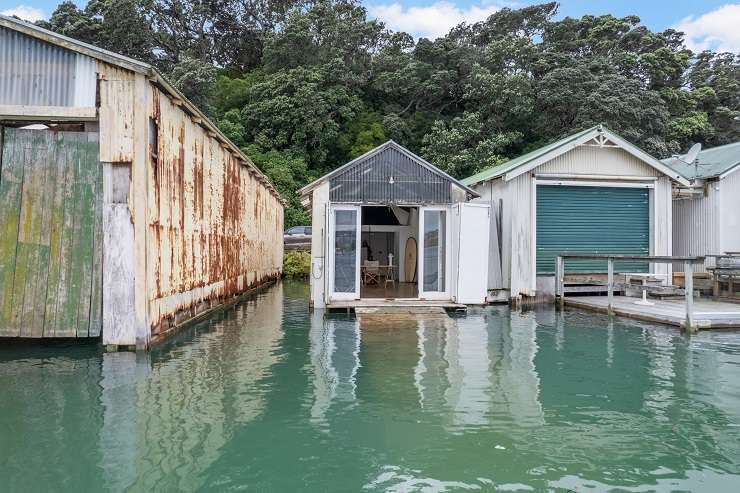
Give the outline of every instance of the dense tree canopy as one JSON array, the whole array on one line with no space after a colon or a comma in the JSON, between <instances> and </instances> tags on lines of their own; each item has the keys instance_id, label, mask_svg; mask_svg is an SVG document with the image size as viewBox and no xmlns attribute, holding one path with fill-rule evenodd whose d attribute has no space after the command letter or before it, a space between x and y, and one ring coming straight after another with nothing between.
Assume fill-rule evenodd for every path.
<instances>
[{"instance_id":1,"label":"dense tree canopy","mask_svg":"<svg viewBox=\"0 0 740 493\"><path fill-rule=\"evenodd\" d=\"M296 200L295 189L391 137L457 177L463 177L581 129L601 122L658 157L685 150L696 141L712 146L740 140L740 57L737 53L691 52L684 45L683 34L674 30L651 32L637 17L589 16L556 20L557 6L555 2L518 9L502 9L480 23L456 26L444 38L414 40L409 34L389 31L380 21L368 19L366 10L354 0L91 0L83 10L68 1L60 3L45 27L156 65L195 103L199 105L269 175L288 201L286 225L304 223L309 219Z\"/></svg>"}]
</instances>

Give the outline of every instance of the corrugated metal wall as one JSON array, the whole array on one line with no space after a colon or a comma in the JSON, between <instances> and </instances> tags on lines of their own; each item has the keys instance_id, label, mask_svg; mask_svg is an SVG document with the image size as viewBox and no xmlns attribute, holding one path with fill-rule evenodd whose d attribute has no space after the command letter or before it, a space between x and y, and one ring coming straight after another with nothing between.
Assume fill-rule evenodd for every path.
<instances>
[{"instance_id":1,"label":"corrugated metal wall","mask_svg":"<svg viewBox=\"0 0 740 493\"><path fill-rule=\"evenodd\" d=\"M602 147L583 145L557 157L537 168L535 173L571 173L653 177L661 175L660 173L626 151L620 148Z\"/></svg>"},{"instance_id":2,"label":"corrugated metal wall","mask_svg":"<svg viewBox=\"0 0 740 493\"><path fill-rule=\"evenodd\" d=\"M96 90L96 62L92 58L64 49L5 28L0 27L0 105L56 106L75 107L94 107Z\"/></svg>"},{"instance_id":3,"label":"corrugated metal wall","mask_svg":"<svg viewBox=\"0 0 740 493\"><path fill-rule=\"evenodd\" d=\"M721 209L720 213L721 229L720 248L721 252L740 252L740 171L735 170L720 181L721 193Z\"/></svg>"},{"instance_id":4,"label":"corrugated metal wall","mask_svg":"<svg viewBox=\"0 0 740 493\"><path fill-rule=\"evenodd\" d=\"M702 255L714 253L718 253L720 249L720 194L717 181L707 187L707 194L703 198L675 200L673 202L673 255L679 256L684 255ZM675 264L674 270L683 271L683 265Z\"/></svg>"},{"instance_id":5,"label":"corrugated metal wall","mask_svg":"<svg viewBox=\"0 0 740 493\"><path fill-rule=\"evenodd\" d=\"M279 275L282 265L283 207L278 197L269 191L253 172L157 89L150 85L150 117L158 123L157 160L147 163L149 176L148 205L148 234L147 261L150 315L150 322L155 335L162 327L162 322L182 310L237 294Z\"/></svg>"},{"instance_id":6,"label":"corrugated metal wall","mask_svg":"<svg viewBox=\"0 0 740 493\"><path fill-rule=\"evenodd\" d=\"M409 156L393 148L389 147L358 162L343 172L331 179L330 201L334 202L351 203L434 203L438 204L451 203L451 188L453 182L421 165Z\"/></svg>"}]
</instances>

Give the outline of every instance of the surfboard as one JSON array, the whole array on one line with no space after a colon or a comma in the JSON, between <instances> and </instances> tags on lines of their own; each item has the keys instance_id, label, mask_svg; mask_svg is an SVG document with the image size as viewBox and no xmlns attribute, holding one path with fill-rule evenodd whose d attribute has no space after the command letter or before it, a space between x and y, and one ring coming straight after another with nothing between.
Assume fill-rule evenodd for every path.
<instances>
[{"instance_id":1,"label":"surfboard","mask_svg":"<svg viewBox=\"0 0 740 493\"><path fill-rule=\"evenodd\" d=\"M411 282L415 279L417 266L417 243L414 237L409 237L406 242L404 255L405 263L404 269L405 275L404 280L407 282Z\"/></svg>"}]
</instances>

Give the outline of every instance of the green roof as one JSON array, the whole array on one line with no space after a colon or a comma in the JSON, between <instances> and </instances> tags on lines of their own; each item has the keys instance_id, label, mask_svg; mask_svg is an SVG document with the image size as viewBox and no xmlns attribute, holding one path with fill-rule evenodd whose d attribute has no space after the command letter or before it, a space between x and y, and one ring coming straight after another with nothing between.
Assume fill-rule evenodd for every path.
<instances>
[{"instance_id":1,"label":"green roof","mask_svg":"<svg viewBox=\"0 0 740 493\"><path fill-rule=\"evenodd\" d=\"M546 145L533 151L517 157L494 167L487 169L460 181L464 184L469 186L498 177L535 159L572 142L595 130L599 126L595 126Z\"/></svg>"},{"instance_id":2,"label":"green roof","mask_svg":"<svg viewBox=\"0 0 740 493\"><path fill-rule=\"evenodd\" d=\"M693 164L688 164L675 157L665 159L661 161L683 175L690 178L708 179L717 177L727 172L740 165L740 142L730 144L706 149L700 152L697 157L698 167Z\"/></svg>"}]
</instances>

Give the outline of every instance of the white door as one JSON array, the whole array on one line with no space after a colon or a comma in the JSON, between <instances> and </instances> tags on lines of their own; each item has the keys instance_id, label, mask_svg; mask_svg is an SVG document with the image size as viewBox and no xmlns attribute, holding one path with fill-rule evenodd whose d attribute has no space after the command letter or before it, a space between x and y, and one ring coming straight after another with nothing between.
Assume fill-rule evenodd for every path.
<instances>
[{"instance_id":1,"label":"white door","mask_svg":"<svg viewBox=\"0 0 740 493\"><path fill-rule=\"evenodd\" d=\"M421 207L419 216L418 269L419 297L423 299L450 299L451 245L450 209L446 207Z\"/></svg>"},{"instance_id":2,"label":"white door","mask_svg":"<svg viewBox=\"0 0 740 493\"><path fill-rule=\"evenodd\" d=\"M330 211L329 227L330 227L329 239L330 269L330 300L352 300L360 298L360 248L361 226L361 210L359 206L337 205L332 205Z\"/></svg>"},{"instance_id":3,"label":"white door","mask_svg":"<svg viewBox=\"0 0 740 493\"><path fill-rule=\"evenodd\" d=\"M456 294L455 299L458 303L469 304L485 304L487 296L490 225L490 205L486 203L461 203L456 205L453 212L456 223L455 232L457 236L453 241L457 243L456 271Z\"/></svg>"}]
</instances>

